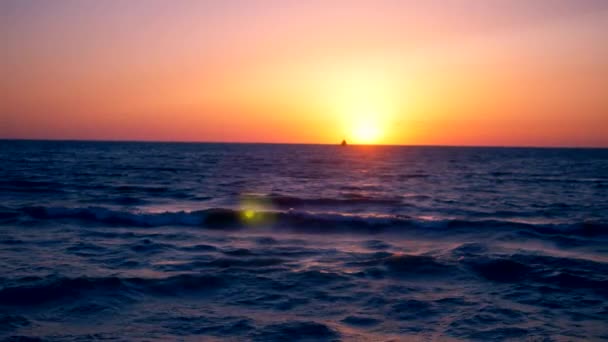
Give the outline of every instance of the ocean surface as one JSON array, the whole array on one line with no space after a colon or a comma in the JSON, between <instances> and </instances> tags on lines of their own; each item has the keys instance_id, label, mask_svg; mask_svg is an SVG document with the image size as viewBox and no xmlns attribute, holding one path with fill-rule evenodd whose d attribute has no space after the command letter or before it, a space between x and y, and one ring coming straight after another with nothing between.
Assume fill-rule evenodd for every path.
<instances>
[{"instance_id":1,"label":"ocean surface","mask_svg":"<svg viewBox=\"0 0 608 342\"><path fill-rule=\"evenodd\" d=\"M489 148L156 143L0 141L0 339L60 341L112 340L259 341L439 341L479 340L578 341L608 340L608 149Z\"/></svg>"}]
</instances>

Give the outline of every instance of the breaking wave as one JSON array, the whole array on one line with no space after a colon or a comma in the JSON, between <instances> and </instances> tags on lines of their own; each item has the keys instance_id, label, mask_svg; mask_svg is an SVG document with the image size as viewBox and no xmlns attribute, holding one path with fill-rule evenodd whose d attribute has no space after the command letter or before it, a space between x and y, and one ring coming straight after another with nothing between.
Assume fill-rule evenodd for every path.
<instances>
[{"instance_id":1,"label":"breaking wave","mask_svg":"<svg viewBox=\"0 0 608 342\"><path fill-rule=\"evenodd\" d=\"M37 206L20 208L12 211L3 211L1 216L12 219L25 218L40 220L72 220L90 224L100 224L114 226L152 227L173 226L202 227L212 229L237 229L253 225L263 225L285 229L293 229L311 232L338 232L342 231L366 233L397 232L405 230L420 229L428 231L438 230L445 231L461 231L485 229L515 231L532 234L553 235L566 235L587 237L608 236L608 223L602 222L557 223L537 224L503 220L474 220L454 219L434 220L415 218L402 215L362 215L297 211L264 211L254 212L224 208L215 208L193 211L140 212L115 210L103 207L84 207L78 208Z\"/></svg>"}]
</instances>

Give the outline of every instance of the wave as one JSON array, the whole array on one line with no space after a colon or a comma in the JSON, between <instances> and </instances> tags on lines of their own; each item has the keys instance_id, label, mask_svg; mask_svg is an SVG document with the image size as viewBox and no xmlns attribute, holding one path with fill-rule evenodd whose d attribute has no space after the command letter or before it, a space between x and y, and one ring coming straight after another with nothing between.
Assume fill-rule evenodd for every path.
<instances>
[{"instance_id":1,"label":"wave","mask_svg":"<svg viewBox=\"0 0 608 342\"><path fill-rule=\"evenodd\" d=\"M608 236L608 222L546 223L542 224L492 219L471 220L457 219L429 220L400 215L360 215L328 212L322 213L290 210L284 211L254 211L223 208L215 208L193 211L140 212L115 210L103 207L82 207L78 208L37 206L19 208L14 211L21 217L39 220L72 220L94 225L147 227L173 226L202 227L212 229L238 229L257 225L285 229L293 229L310 233L339 232L344 231L366 233L396 232L420 229L426 231L465 231L487 229L523 232L522 236L549 235L572 235L584 237Z\"/></svg>"},{"instance_id":2,"label":"wave","mask_svg":"<svg viewBox=\"0 0 608 342\"><path fill-rule=\"evenodd\" d=\"M114 276L106 277L79 277L75 278L61 277L38 279L22 279L21 284L0 289L0 305L9 306L33 306L70 298L77 298L94 292L98 294L106 293L112 295L120 294L125 295L140 293L170 296L187 293L199 293L219 288L226 285L225 280L216 276L201 274L183 274L164 278L141 278L137 277L127 278L122 278Z\"/></svg>"},{"instance_id":3,"label":"wave","mask_svg":"<svg viewBox=\"0 0 608 342\"><path fill-rule=\"evenodd\" d=\"M280 323L268 325L259 330L252 340L257 341L279 341L294 340L294 336L296 336L298 341L335 341L340 340L340 334L339 332L324 324L312 321L289 321Z\"/></svg>"},{"instance_id":4,"label":"wave","mask_svg":"<svg viewBox=\"0 0 608 342\"><path fill-rule=\"evenodd\" d=\"M311 206L315 206L366 205L396 205L402 203L401 198L395 197L377 197L356 193L344 193L341 198L322 197L314 198L304 198L291 196L272 194L267 196L249 195L244 196L244 199L268 201L275 206L280 207Z\"/></svg>"},{"instance_id":5,"label":"wave","mask_svg":"<svg viewBox=\"0 0 608 342\"><path fill-rule=\"evenodd\" d=\"M46 193L55 194L64 193L64 190L61 189L65 187L65 184L49 181L23 180L6 180L4 181L0 181L0 191L10 193L14 192L19 193Z\"/></svg>"}]
</instances>

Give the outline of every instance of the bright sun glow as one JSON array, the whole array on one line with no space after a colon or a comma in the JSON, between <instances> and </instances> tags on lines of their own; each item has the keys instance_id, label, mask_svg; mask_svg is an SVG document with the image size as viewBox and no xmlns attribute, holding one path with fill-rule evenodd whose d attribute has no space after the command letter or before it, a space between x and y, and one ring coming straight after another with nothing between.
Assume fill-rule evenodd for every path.
<instances>
[{"instance_id":1,"label":"bright sun glow","mask_svg":"<svg viewBox=\"0 0 608 342\"><path fill-rule=\"evenodd\" d=\"M327 78L334 81L328 83L327 93L330 94L333 115L339 118L343 137L351 144L379 144L389 142L394 132L391 131L399 103L398 99L403 99L403 87L399 87L393 82L391 74L374 64L359 63L335 68L336 72ZM400 95L396 94L399 89Z\"/></svg>"},{"instance_id":2,"label":"bright sun glow","mask_svg":"<svg viewBox=\"0 0 608 342\"><path fill-rule=\"evenodd\" d=\"M352 129L351 136L352 134L353 143L362 144L373 144L378 143L382 135L382 131L378 125L372 120L366 119L368 120L362 120L356 123Z\"/></svg>"}]
</instances>

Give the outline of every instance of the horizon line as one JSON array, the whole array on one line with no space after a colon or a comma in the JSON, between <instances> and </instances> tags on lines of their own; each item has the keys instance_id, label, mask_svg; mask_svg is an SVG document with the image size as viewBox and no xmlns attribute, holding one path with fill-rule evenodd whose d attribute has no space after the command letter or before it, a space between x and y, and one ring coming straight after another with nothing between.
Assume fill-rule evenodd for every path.
<instances>
[{"instance_id":1,"label":"horizon line","mask_svg":"<svg viewBox=\"0 0 608 342\"><path fill-rule=\"evenodd\" d=\"M340 146L340 142L335 144L327 143L286 142L245 141L216 141L194 140L151 140L111 139L91 139L35 138L4 138L0 137L0 141L19 141L62 142L97 142L120 143L162 143L185 144L239 144L276 145L300 145L323 146ZM608 149L608 146L600 146L584 145L580 146L566 145L453 145L431 144L355 144L348 143L347 146L370 147L378 146L379 147L445 147L487 148L525 148L548 149Z\"/></svg>"}]
</instances>

